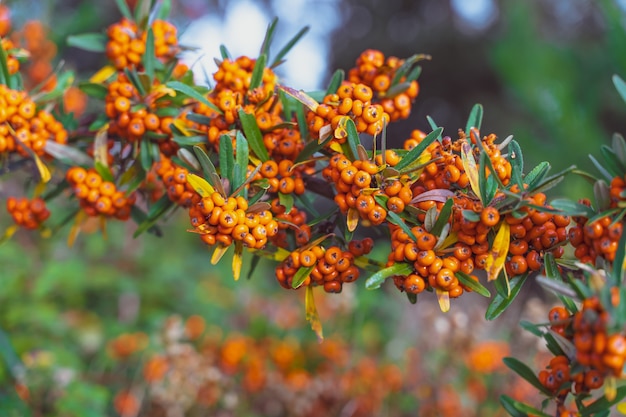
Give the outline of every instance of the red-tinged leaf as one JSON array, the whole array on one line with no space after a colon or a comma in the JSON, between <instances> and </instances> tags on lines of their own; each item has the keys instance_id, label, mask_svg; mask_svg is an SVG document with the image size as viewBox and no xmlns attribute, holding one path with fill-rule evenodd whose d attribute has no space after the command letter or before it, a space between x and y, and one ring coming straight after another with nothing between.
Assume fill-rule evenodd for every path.
<instances>
[{"instance_id":1,"label":"red-tinged leaf","mask_svg":"<svg viewBox=\"0 0 626 417\"><path fill-rule=\"evenodd\" d=\"M461 153L462 163L465 171L468 176L472 190L477 197L481 197L479 182L479 174L476 162L474 158L472 150L470 145L464 140L461 147Z\"/></svg>"},{"instance_id":2,"label":"red-tinged leaf","mask_svg":"<svg viewBox=\"0 0 626 417\"><path fill-rule=\"evenodd\" d=\"M316 112L319 103L303 91L301 90L296 90L292 88L286 86L278 85L277 88L300 102L310 109L311 111Z\"/></svg>"},{"instance_id":3,"label":"red-tinged leaf","mask_svg":"<svg viewBox=\"0 0 626 417\"><path fill-rule=\"evenodd\" d=\"M319 342L323 342L323 331L321 321L318 314L315 303L313 293L313 289L311 286L307 286L306 289L305 300L305 304L306 318L309 322L313 331L314 331L317 337Z\"/></svg>"},{"instance_id":4,"label":"red-tinged leaf","mask_svg":"<svg viewBox=\"0 0 626 417\"><path fill-rule=\"evenodd\" d=\"M397 263L391 266L380 270L376 273L371 276L366 280L365 287L370 290L374 289L378 289L382 284L388 277L397 275L400 276L405 276L413 272L413 266L409 264L405 263Z\"/></svg>"},{"instance_id":5,"label":"red-tinged leaf","mask_svg":"<svg viewBox=\"0 0 626 417\"><path fill-rule=\"evenodd\" d=\"M448 312L450 309L450 299L449 292L437 288L436 290L436 294L439 306L441 311L444 313Z\"/></svg>"},{"instance_id":6,"label":"red-tinged leaf","mask_svg":"<svg viewBox=\"0 0 626 417\"><path fill-rule=\"evenodd\" d=\"M496 279L504 266L508 252L510 243L510 225L506 222L502 221L494 240L490 251L487 257L485 269L488 276L488 281L492 281Z\"/></svg>"},{"instance_id":7,"label":"red-tinged leaf","mask_svg":"<svg viewBox=\"0 0 626 417\"><path fill-rule=\"evenodd\" d=\"M414 204L425 201L434 201L444 203L449 199L455 195L451 190L445 189L434 189L432 190L426 191L416 196L412 199L410 203Z\"/></svg>"}]
</instances>

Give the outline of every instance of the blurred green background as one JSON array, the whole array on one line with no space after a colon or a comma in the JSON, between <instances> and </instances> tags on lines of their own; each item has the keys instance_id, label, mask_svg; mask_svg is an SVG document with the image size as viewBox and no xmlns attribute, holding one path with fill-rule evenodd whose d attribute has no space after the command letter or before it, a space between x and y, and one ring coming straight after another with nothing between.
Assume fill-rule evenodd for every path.
<instances>
[{"instance_id":1,"label":"blurred green background","mask_svg":"<svg viewBox=\"0 0 626 417\"><path fill-rule=\"evenodd\" d=\"M280 17L276 45L283 43L305 24L312 29L278 73L294 88L323 89L335 68L349 69L362 50L372 47L399 58L426 52L433 60L424 62L418 97L411 118L389 127L390 140L397 145L416 128L428 130L427 114L454 137L475 102L484 105L483 133L496 133L501 139L513 134L523 148L527 169L545 159L557 170L573 165L594 172L587 154L598 154L600 145L609 143L612 132L624 132L624 105L611 84L612 74L626 75L625 2L614 0L443 1L437 0L236 1L174 0L171 14L181 33L181 43L197 47L184 55L200 82L209 77L220 44L226 44L233 55L257 53L265 28L273 16ZM185 232L189 224L184 214L169 220L162 238L147 235L132 240L133 225L110 224L106 241L99 232L81 236L72 249L66 246L68 229L49 239L22 231L0 247L0 349L4 360L0 372L0 415L28 415L73 416L115 416L111 403L116 392L136 383L145 355L123 364L107 352L108 343L121 334L141 331L149 335L151 351L163 351L160 334L169 317L199 315L222 336L236 331L260 340L268 336L282 341L294 337L303 348L317 343L305 320L302 293L284 291L275 283L272 264L262 262L249 282L245 279L249 266L247 262L240 283L232 280L228 261L217 267L210 265L210 254L196 236ZM404 363L408 349L417 349L420 363L406 366L407 373L430 375L429 389L453 385L468 415L497 415L497 377L480 376L491 394L480 403L468 393L466 355L484 339L506 340L516 347L511 353L531 361L537 348L515 325L520 317L541 322L552 298L531 284L508 312L493 324L482 321L486 301L473 294L464 295L447 315L440 314L434 300L422 300L414 307L390 285L378 291L365 291L362 279L338 296L324 297L319 308L327 338L346 341L353 365L370 356L382 362ZM120 17L113 2L32 0L10 2L16 27L31 19L40 19L47 25L60 53L57 60L87 78L104 63L103 57L64 46L67 35L102 30ZM406 383L412 391L390 399L377 415L429 415L423 383ZM592 193L586 182L571 176L550 195L578 198ZM15 378L29 381L30 405L24 405L15 395ZM249 403L249 415L299 415L284 408L275 413L255 410ZM0 187L2 201L17 188L3 177ZM2 230L8 226L7 215L0 216ZM385 258L384 248L378 248L378 258Z\"/></svg>"}]
</instances>

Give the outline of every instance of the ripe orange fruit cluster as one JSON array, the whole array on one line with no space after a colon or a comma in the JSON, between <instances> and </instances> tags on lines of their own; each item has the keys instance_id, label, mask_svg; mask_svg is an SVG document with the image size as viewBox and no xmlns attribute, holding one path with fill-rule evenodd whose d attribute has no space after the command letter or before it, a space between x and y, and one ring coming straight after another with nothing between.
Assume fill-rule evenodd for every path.
<instances>
[{"instance_id":1,"label":"ripe orange fruit cluster","mask_svg":"<svg viewBox=\"0 0 626 417\"><path fill-rule=\"evenodd\" d=\"M57 46L49 37L49 30L41 21L31 20L26 22L20 30L16 31L11 34L11 40L16 48L23 48L20 55L24 55L25 50L27 54L27 58L23 63L25 76L24 83L27 88L31 89L36 86L41 86L44 91L51 91L56 85L56 75L54 72L53 61L57 54Z\"/></svg>"},{"instance_id":2,"label":"ripe orange fruit cluster","mask_svg":"<svg viewBox=\"0 0 626 417\"><path fill-rule=\"evenodd\" d=\"M601 257L611 262L614 260L623 229L623 223L620 221L614 221L610 216L605 216L590 223L586 217L582 216L575 216L575 223L568 231L568 236L570 244L575 248L574 256L582 262L587 263L594 264L597 257Z\"/></svg>"},{"instance_id":3,"label":"ripe orange fruit cluster","mask_svg":"<svg viewBox=\"0 0 626 417\"><path fill-rule=\"evenodd\" d=\"M310 272L302 282L301 286L315 285L322 286L327 293L338 293L342 291L343 284L356 281L360 274L359 269L354 264L354 258L370 252L373 245L373 239L367 238L362 241L352 241L348 251L343 251L339 246L332 246L325 248L319 245L308 247L291 252L289 256L275 268L276 277L281 286L291 290L294 276L300 268L312 268Z\"/></svg>"},{"instance_id":4,"label":"ripe orange fruit cluster","mask_svg":"<svg viewBox=\"0 0 626 417\"><path fill-rule=\"evenodd\" d=\"M162 117L158 116L155 101L165 93L152 93L143 98L124 73L119 73L116 79L107 85L108 93L105 99L105 112L111 121L109 125L109 133L122 139L134 142L140 141L145 137L157 139L162 152L169 156L173 154L178 148L176 144L170 141L172 132L170 128L173 118L168 116Z\"/></svg>"},{"instance_id":5,"label":"ripe orange fruit cluster","mask_svg":"<svg viewBox=\"0 0 626 417\"><path fill-rule=\"evenodd\" d=\"M213 75L214 80L216 81L215 90L217 92L229 90L236 94L247 95L251 103L258 104L270 97L273 93L278 81L278 78L270 67L264 67L260 88L249 92L253 71L258 60L245 56L241 56L233 60L227 58L220 62L217 70Z\"/></svg>"},{"instance_id":6,"label":"ripe orange fruit cluster","mask_svg":"<svg viewBox=\"0 0 626 417\"><path fill-rule=\"evenodd\" d=\"M268 192L273 193L292 194L300 195L304 193L305 189L304 181L302 177L303 173L306 169L305 165L294 166L292 160L288 159L283 159L277 163L275 159L270 159L262 163L261 168L253 180L258 180L267 179L269 185Z\"/></svg>"},{"instance_id":7,"label":"ripe orange fruit cluster","mask_svg":"<svg viewBox=\"0 0 626 417\"><path fill-rule=\"evenodd\" d=\"M23 91L13 90L4 85L0 85L0 154L6 152L16 152L25 157L30 156L25 147L30 149L39 156L45 155L45 149L46 141L52 141L62 144L67 142L68 134L62 123L58 121L51 114L44 110L38 110L35 102Z\"/></svg>"},{"instance_id":8,"label":"ripe orange fruit cluster","mask_svg":"<svg viewBox=\"0 0 626 417\"><path fill-rule=\"evenodd\" d=\"M249 207L246 198L239 196L226 198L218 192L214 192L209 196L203 197L199 203L189 208L190 220L195 232L200 234L203 241L210 246L219 243L224 246L229 246L235 241L241 241L248 248L262 249L270 238L278 233L278 224L269 210L261 208Z\"/></svg>"},{"instance_id":9,"label":"ripe orange fruit cluster","mask_svg":"<svg viewBox=\"0 0 626 417\"><path fill-rule=\"evenodd\" d=\"M201 197L187 181L188 169L177 165L162 154L160 160L154 163L153 168L164 184L169 199L176 204L186 208L189 208L200 203Z\"/></svg>"},{"instance_id":10,"label":"ripe orange fruit cluster","mask_svg":"<svg viewBox=\"0 0 626 417\"><path fill-rule=\"evenodd\" d=\"M7 210L12 217L14 222L18 225L27 229L37 229L43 222L49 218L50 214L45 201L39 197L34 198L30 200L24 197L18 198L12 196L7 199L6 206Z\"/></svg>"},{"instance_id":11,"label":"ripe orange fruit cluster","mask_svg":"<svg viewBox=\"0 0 626 417\"><path fill-rule=\"evenodd\" d=\"M293 206L288 213L285 207L281 205L279 199L274 199L271 204L270 209L273 214L275 219L278 223L279 230L277 234L269 238L272 244L278 247L287 248L288 244L288 234L293 234L293 238L296 244L301 247L309 243L312 236L311 227L306 223L307 219L306 212Z\"/></svg>"},{"instance_id":12,"label":"ripe orange fruit cluster","mask_svg":"<svg viewBox=\"0 0 626 417\"><path fill-rule=\"evenodd\" d=\"M88 216L97 216L114 217L125 222L130 216L131 208L135 202L135 193L128 196L122 191L118 190L115 184L110 181L105 181L99 173L94 168L86 169L78 166L74 166L69 169L66 174L66 179L72 188L73 193L80 202L80 206Z\"/></svg>"},{"instance_id":13,"label":"ripe orange fruit cluster","mask_svg":"<svg viewBox=\"0 0 626 417\"><path fill-rule=\"evenodd\" d=\"M142 58L146 51L146 43L148 30L140 30L135 22L125 19L121 21L113 24L107 29L108 40L105 52L107 56L118 70L122 70L125 68L141 67ZM176 27L169 22L157 19L150 26L154 35L154 53L156 57L164 60L168 60L174 57L179 51Z\"/></svg>"},{"instance_id":14,"label":"ripe orange fruit cluster","mask_svg":"<svg viewBox=\"0 0 626 417\"><path fill-rule=\"evenodd\" d=\"M419 93L419 86L418 82L414 80L410 82L406 89L392 96L388 94L393 80L398 69L404 64L405 60L392 56L385 58L384 54L379 50L369 49L362 52L356 61L356 66L348 71L347 80L353 83L362 83L370 87L374 91L377 101L388 115L391 121L408 118L411 111L412 103ZM397 81L401 83L406 81L406 76Z\"/></svg>"}]
</instances>

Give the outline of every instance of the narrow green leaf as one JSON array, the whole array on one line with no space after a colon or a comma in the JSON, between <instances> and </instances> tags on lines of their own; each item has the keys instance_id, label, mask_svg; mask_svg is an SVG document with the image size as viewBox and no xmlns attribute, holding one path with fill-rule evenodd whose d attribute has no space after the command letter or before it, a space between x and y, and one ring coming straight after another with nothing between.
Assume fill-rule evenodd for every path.
<instances>
[{"instance_id":1,"label":"narrow green leaf","mask_svg":"<svg viewBox=\"0 0 626 417\"><path fill-rule=\"evenodd\" d=\"M178 81L170 81L166 83L167 87L171 88L176 91L181 93L186 96L197 100L206 105L219 114L224 114L216 105L212 103L202 94L190 86Z\"/></svg>"},{"instance_id":2,"label":"narrow green leaf","mask_svg":"<svg viewBox=\"0 0 626 417\"><path fill-rule=\"evenodd\" d=\"M568 199L562 198L564 199L555 199L550 202L551 206L555 209L561 211L563 215L574 216L583 216L589 218L596 214L593 209L586 205Z\"/></svg>"},{"instance_id":3,"label":"narrow green leaf","mask_svg":"<svg viewBox=\"0 0 626 417\"><path fill-rule=\"evenodd\" d=\"M552 393L545 387L541 383L538 378L532 370L524 363L517 359L513 357L506 357L502 359L506 366L515 372L525 380L542 393L548 396L552 396Z\"/></svg>"},{"instance_id":4,"label":"narrow green leaf","mask_svg":"<svg viewBox=\"0 0 626 417\"><path fill-rule=\"evenodd\" d=\"M408 292L406 292L407 298L411 304L416 304L417 302L417 294Z\"/></svg>"},{"instance_id":5,"label":"narrow green leaf","mask_svg":"<svg viewBox=\"0 0 626 417\"><path fill-rule=\"evenodd\" d=\"M626 271L624 268L624 263L626 256L626 233L622 233L622 234L619 240L618 245L613 263L611 274L618 286L622 285L623 278L626 273ZM619 304L624 304L623 302Z\"/></svg>"},{"instance_id":6,"label":"narrow green leaf","mask_svg":"<svg viewBox=\"0 0 626 417\"><path fill-rule=\"evenodd\" d=\"M405 154L402 158L394 168L399 171L408 166L413 162L419 158L419 157L429 145L433 143L441 134L444 128L440 128L436 128L429 134L415 147Z\"/></svg>"},{"instance_id":7,"label":"narrow green leaf","mask_svg":"<svg viewBox=\"0 0 626 417\"><path fill-rule=\"evenodd\" d=\"M323 148L333 137L329 137L328 139L321 143L315 140L310 141L306 143L306 144L302 150L294 161L294 165L296 163L302 162L308 159Z\"/></svg>"},{"instance_id":8,"label":"narrow green leaf","mask_svg":"<svg viewBox=\"0 0 626 417\"><path fill-rule=\"evenodd\" d=\"M480 199L484 206L488 206L491 200L488 198L487 181L487 168L489 157L487 153L481 151L479 162L479 183ZM491 171L492 173L495 171Z\"/></svg>"},{"instance_id":9,"label":"narrow green leaf","mask_svg":"<svg viewBox=\"0 0 626 417\"><path fill-rule=\"evenodd\" d=\"M195 113L187 113L185 117L189 120L202 125L208 126L212 123L212 118L201 114Z\"/></svg>"},{"instance_id":10,"label":"narrow green leaf","mask_svg":"<svg viewBox=\"0 0 626 417\"><path fill-rule=\"evenodd\" d=\"M105 52L106 44L108 39L106 35L102 33L82 33L84 34L73 35L67 36L67 45L73 47L92 52Z\"/></svg>"},{"instance_id":11,"label":"narrow green leaf","mask_svg":"<svg viewBox=\"0 0 626 417\"><path fill-rule=\"evenodd\" d=\"M310 276L311 271L315 268L315 265L308 267L300 267L294 276L292 280L292 288L295 289L299 288L306 279L306 278Z\"/></svg>"},{"instance_id":12,"label":"narrow green leaf","mask_svg":"<svg viewBox=\"0 0 626 417\"><path fill-rule=\"evenodd\" d=\"M263 42L260 49L259 56L265 55L264 56L269 58L271 43L273 39L278 21L278 17L274 17L274 18L270 23L267 28Z\"/></svg>"},{"instance_id":13,"label":"narrow green leaf","mask_svg":"<svg viewBox=\"0 0 626 417\"><path fill-rule=\"evenodd\" d=\"M182 146L192 146L196 145L205 144L207 140L206 136L186 136L174 135L172 138L173 141Z\"/></svg>"},{"instance_id":14,"label":"narrow green leaf","mask_svg":"<svg viewBox=\"0 0 626 417\"><path fill-rule=\"evenodd\" d=\"M612 149L622 166L626 166L626 142L621 134L615 132L612 137Z\"/></svg>"},{"instance_id":15,"label":"narrow green leaf","mask_svg":"<svg viewBox=\"0 0 626 417\"><path fill-rule=\"evenodd\" d=\"M452 207L454 202L452 198L449 198L444 204L439 212L437 219L434 225L430 231L435 237L440 235L445 225L449 222L452 212Z\"/></svg>"},{"instance_id":16,"label":"narrow green leaf","mask_svg":"<svg viewBox=\"0 0 626 417\"><path fill-rule=\"evenodd\" d=\"M220 135L219 158L219 164L221 176L223 178L227 178L232 185L233 174L234 158L234 151L232 145L232 140L230 136L226 135Z\"/></svg>"},{"instance_id":17,"label":"narrow green leaf","mask_svg":"<svg viewBox=\"0 0 626 417\"><path fill-rule=\"evenodd\" d=\"M614 176L612 173L611 173L599 162L597 160L593 155L589 155L589 157L593 164L600 173L607 181L611 181Z\"/></svg>"},{"instance_id":18,"label":"narrow green leaf","mask_svg":"<svg viewBox=\"0 0 626 417\"><path fill-rule=\"evenodd\" d=\"M543 179L551 167L549 163L544 161L540 163L535 167L525 176L524 181L525 184L529 185L529 189L532 188L531 186L543 180Z\"/></svg>"},{"instance_id":19,"label":"narrow green leaf","mask_svg":"<svg viewBox=\"0 0 626 417\"><path fill-rule=\"evenodd\" d=\"M257 124L254 116L245 112L243 109L239 109L238 113L244 134L250 147L256 156L263 162L269 160L269 156L263 140L263 136Z\"/></svg>"},{"instance_id":20,"label":"narrow green leaf","mask_svg":"<svg viewBox=\"0 0 626 417\"><path fill-rule=\"evenodd\" d=\"M477 213L471 210L462 210L462 216L467 220L475 223L480 221L480 215Z\"/></svg>"},{"instance_id":21,"label":"narrow green leaf","mask_svg":"<svg viewBox=\"0 0 626 417\"><path fill-rule=\"evenodd\" d=\"M541 329L542 326L535 324L525 320L521 320L519 323L520 327L521 327L526 330L538 337L543 337L544 332Z\"/></svg>"},{"instance_id":22,"label":"narrow green leaf","mask_svg":"<svg viewBox=\"0 0 626 417\"><path fill-rule=\"evenodd\" d=\"M131 216L135 222L138 226L137 230L133 233L133 238L136 238L146 231L160 237L162 236L162 232L156 224L159 218L149 219L145 212L144 212L135 205L131 206Z\"/></svg>"},{"instance_id":23,"label":"narrow green leaf","mask_svg":"<svg viewBox=\"0 0 626 417\"><path fill-rule=\"evenodd\" d=\"M517 184L520 190L523 190L523 179L524 165L523 154L520 146L518 142L512 139L508 146L509 148L509 158L508 158L512 168L511 177L515 184Z\"/></svg>"},{"instance_id":24,"label":"narrow green leaf","mask_svg":"<svg viewBox=\"0 0 626 417\"><path fill-rule=\"evenodd\" d=\"M415 242L417 242L417 239L411 229L399 215L391 211L388 211L387 216L388 221L398 226Z\"/></svg>"},{"instance_id":25,"label":"narrow green leaf","mask_svg":"<svg viewBox=\"0 0 626 417\"><path fill-rule=\"evenodd\" d=\"M348 119L346 123L347 137L347 142L351 156L349 154L350 160L358 160L358 146L361 145L359 135L354 122L352 119Z\"/></svg>"},{"instance_id":26,"label":"narrow green leaf","mask_svg":"<svg viewBox=\"0 0 626 417\"><path fill-rule=\"evenodd\" d=\"M614 76L613 74L612 80L616 89L621 97L626 103L626 83L619 75L615 74Z\"/></svg>"},{"instance_id":27,"label":"narrow green leaf","mask_svg":"<svg viewBox=\"0 0 626 417\"><path fill-rule=\"evenodd\" d=\"M418 79L421 74L422 70L421 66L416 66L416 67L412 69L409 73L406 78L406 81L410 82L415 81Z\"/></svg>"},{"instance_id":28,"label":"narrow green leaf","mask_svg":"<svg viewBox=\"0 0 626 417\"><path fill-rule=\"evenodd\" d=\"M106 166L100 162L96 161L94 165L95 169L102 178L105 181L114 182L115 180L111 171L108 166Z\"/></svg>"},{"instance_id":29,"label":"narrow green leaf","mask_svg":"<svg viewBox=\"0 0 626 417\"><path fill-rule=\"evenodd\" d=\"M250 263L250 268L247 275L246 279L249 280L251 279L261 259L261 256L258 256L253 253L252 259Z\"/></svg>"},{"instance_id":30,"label":"narrow green leaf","mask_svg":"<svg viewBox=\"0 0 626 417\"><path fill-rule=\"evenodd\" d=\"M220 50L220 54L222 58L222 59L227 60L225 59L232 60L232 56L228 50L225 45L221 44L219 48Z\"/></svg>"},{"instance_id":31,"label":"narrow green leaf","mask_svg":"<svg viewBox=\"0 0 626 417\"><path fill-rule=\"evenodd\" d=\"M156 62L154 33L152 28L148 28L147 34L145 50L144 54L142 58L143 63L145 72L148 76L151 82L154 80Z\"/></svg>"},{"instance_id":32,"label":"narrow green leaf","mask_svg":"<svg viewBox=\"0 0 626 417\"><path fill-rule=\"evenodd\" d=\"M385 98L393 98L397 96L398 95L403 93L409 89L411 83L409 81L406 81L393 85L387 90L385 94Z\"/></svg>"},{"instance_id":33,"label":"narrow green leaf","mask_svg":"<svg viewBox=\"0 0 626 417\"><path fill-rule=\"evenodd\" d=\"M293 194L285 194L281 192L278 192L279 201L281 205L285 207L286 211L286 213L289 213L293 207L294 203L294 201Z\"/></svg>"},{"instance_id":34,"label":"narrow green leaf","mask_svg":"<svg viewBox=\"0 0 626 417\"><path fill-rule=\"evenodd\" d=\"M267 55L261 54L256 61L251 78L249 89L250 91L260 86L263 78L263 74L265 67L267 59Z\"/></svg>"},{"instance_id":35,"label":"narrow green leaf","mask_svg":"<svg viewBox=\"0 0 626 417\"><path fill-rule=\"evenodd\" d=\"M487 298L491 297L491 292L481 284L477 281L473 280L470 276L460 271L456 271L455 275L461 284L470 289L474 292L482 296Z\"/></svg>"},{"instance_id":36,"label":"narrow green leaf","mask_svg":"<svg viewBox=\"0 0 626 417\"><path fill-rule=\"evenodd\" d=\"M150 205L148 212L148 218L153 220L162 216L166 211L172 207L174 203L170 200L167 194L164 194L159 200L154 203Z\"/></svg>"},{"instance_id":37,"label":"narrow green leaf","mask_svg":"<svg viewBox=\"0 0 626 417\"><path fill-rule=\"evenodd\" d=\"M511 416L516 417L528 417L529 413L537 417L553 417L531 406L515 400L510 397L506 395L502 394L500 397L500 402L505 409Z\"/></svg>"},{"instance_id":38,"label":"narrow green leaf","mask_svg":"<svg viewBox=\"0 0 626 417\"><path fill-rule=\"evenodd\" d=\"M433 117L427 116L426 117L426 118L430 126L433 131L439 128L439 127L432 118ZM438 140L441 138L437 138ZM442 129L443 131L443 128Z\"/></svg>"},{"instance_id":39,"label":"narrow green leaf","mask_svg":"<svg viewBox=\"0 0 626 417\"><path fill-rule=\"evenodd\" d=\"M390 85L394 86L402 81L402 80L407 74L413 65L417 62L424 59L428 60L431 58L429 55L421 54L416 54L404 60L404 62L395 72L394 76L391 81Z\"/></svg>"},{"instance_id":40,"label":"narrow green leaf","mask_svg":"<svg viewBox=\"0 0 626 417\"><path fill-rule=\"evenodd\" d=\"M277 54L270 66L272 68L276 67L283 59L293 47L309 30L309 26L305 26L289 41L287 43Z\"/></svg>"},{"instance_id":41,"label":"narrow green leaf","mask_svg":"<svg viewBox=\"0 0 626 417\"><path fill-rule=\"evenodd\" d=\"M475 104L472 109L469 116L466 124L466 128L465 132L469 135L471 129L474 128L480 130L482 122L483 114L483 108L481 104Z\"/></svg>"},{"instance_id":42,"label":"narrow green leaf","mask_svg":"<svg viewBox=\"0 0 626 417\"><path fill-rule=\"evenodd\" d=\"M326 91L326 95L336 93L336 92L343 82L345 78L345 73L343 70L339 69L334 72L328 87Z\"/></svg>"},{"instance_id":43,"label":"narrow green leaf","mask_svg":"<svg viewBox=\"0 0 626 417\"><path fill-rule=\"evenodd\" d=\"M540 181L534 181L533 184L529 184L528 191L532 193L543 192L553 187L563 180L566 174L573 172L576 168L575 164L563 170L558 173L543 179Z\"/></svg>"},{"instance_id":44,"label":"narrow green leaf","mask_svg":"<svg viewBox=\"0 0 626 417\"><path fill-rule=\"evenodd\" d=\"M201 146L195 145L193 148L195 154L202 168L203 174L204 179L212 186L215 188L218 186L214 183L215 177L219 178L215 167L209 157Z\"/></svg>"},{"instance_id":45,"label":"narrow green leaf","mask_svg":"<svg viewBox=\"0 0 626 417\"><path fill-rule=\"evenodd\" d=\"M609 401L604 395L593 402L587 406L579 410L579 412L582 417L591 416L597 413L602 412L610 408L614 405L622 401L626 396L626 386L621 386L617 388L617 394L613 400Z\"/></svg>"},{"instance_id":46,"label":"narrow green leaf","mask_svg":"<svg viewBox=\"0 0 626 417\"><path fill-rule=\"evenodd\" d=\"M521 288L527 277L527 273L514 278L510 280L511 288L510 293L508 297L504 297L502 294L498 293L495 295L488 307L485 316L487 320L492 320L496 318L501 315L512 302L518 294Z\"/></svg>"},{"instance_id":47,"label":"narrow green leaf","mask_svg":"<svg viewBox=\"0 0 626 417\"><path fill-rule=\"evenodd\" d=\"M127 3L126 0L115 0L118 9L123 17L131 21L134 21L133 16Z\"/></svg>"},{"instance_id":48,"label":"narrow green leaf","mask_svg":"<svg viewBox=\"0 0 626 417\"><path fill-rule=\"evenodd\" d=\"M161 20L165 20L169 17L171 9L171 0L161 0L158 5L158 7L157 18Z\"/></svg>"},{"instance_id":49,"label":"narrow green leaf","mask_svg":"<svg viewBox=\"0 0 626 417\"><path fill-rule=\"evenodd\" d=\"M242 180L246 179L249 157L249 151L248 142L239 129L236 134L236 158L238 171L238 175ZM242 184L240 183L233 186L235 188L239 187Z\"/></svg>"},{"instance_id":50,"label":"narrow green leaf","mask_svg":"<svg viewBox=\"0 0 626 417\"><path fill-rule=\"evenodd\" d=\"M104 100L108 93L108 88L102 84L86 82L78 83L78 88L86 94L91 97L98 99Z\"/></svg>"},{"instance_id":51,"label":"narrow green leaf","mask_svg":"<svg viewBox=\"0 0 626 417\"><path fill-rule=\"evenodd\" d=\"M146 96L146 90L144 85L141 81L139 75L135 69L124 68L124 72L127 77L132 85L137 89L140 96ZM131 112L132 111L136 110L131 108Z\"/></svg>"},{"instance_id":52,"label":"narrow green leaf","mask_svg":"<svg viewBox=\"0 0 626 417\"><path fill-rule=\"evenodd\" d=\"M617 156L612 148L606 145L602 145L600 149L602 155L604 159L604 165L614 176L618 176L623 175L623 173L626 169Z\"/></svg>"},{"instance_id":53,"label":"narrow green leaf","mask_svg":"<svg viewBox=\"0 0 626 417\"><path fill-rule=\"evenodd\" d=\"M141 166L146 172L150 170L153 162L152 157L152 153L150 150L151 142L145 137L141 142L140 156Z\"/></svg>"},{"instance_id":54,"label":"narrow green leaf","mask_svg":"<svg viewBox=\"0 0 626 417\"><path fill-rule=\"evenodd\" d=\"M397 275L401 276L405 276L409 274L413 271L412 265L405 263L396 263L389 267L383 269L372 275L366 280L365 287L370 290L374 289L378 289L382 284L388 277Z\"/></svg>"},{"instance_id":55,"label":"narrow green leaf","mask_svg":"<svg viewBox=\"0 0 626 417\"><path fill-rule=\"evenodd\" d=\"M12 81L12 77L9 71L8 66L7 59L7 55L6 51L3 46L0 45L0 83L7 85L11 88Z\"/></svg>"}]
</instances>

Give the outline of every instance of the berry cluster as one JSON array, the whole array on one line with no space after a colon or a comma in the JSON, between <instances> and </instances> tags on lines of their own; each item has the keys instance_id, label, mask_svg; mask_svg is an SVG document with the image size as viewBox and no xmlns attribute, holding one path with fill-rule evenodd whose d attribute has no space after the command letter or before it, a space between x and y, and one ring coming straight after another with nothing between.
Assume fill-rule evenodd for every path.
<instances>
[{"instance_id":1,"label":"berry cluster","mask_svg":"<svg viewBox=\"0 0 626 417\"><path fill-rule=\"evenodd\" d=\"M189 208L199 203L201 198L199 194L194 189L191 184L187 181L187 176L189 172L186 168L177 165L168 158L162 155L159 161L154 164L153 168L157 175L162 180L169 199L176 204L185 208Z\"/></svg>"},{"instance_id":2,"label":"berry cluster","mask_svg":"<svg viewBox=\"0 0 626 417\"><path fill-rule=\"evenodd\" d=\"M23 198L9 197L7 200L6 207L14 222L21 227L28 229L37 229L43 222L49 218L50 214L45 202L42 198L38 197L31 199Z\"/></svg>"},{"instance_id":3,"label":"berry cluster","mask_svg":"<svg viewBox=\"0 0 626 417\"><path fill-rule=\"evenodd\" d=\"M74 166L69 169L66 174L66 179L72 188L73 193L80 203L80 206L88 216L97 216L114 217L125 222L130 216L131 208L135 202L135 193L128 196L122 191L118 190L116 186L113 182L104 180L100 174L93 168L87 169L78 166Z\"/></svg>"},{"instance_id":4,"label":"berry cluster","mask_svg":"<svg viewBox=\"0 0 626 417\"><path fill-rule=\"evenodd\" d=\"M142 62L142 58L146 51L147 30L140 30L136 23L127 19L121 21L113 24L107 29L108 40L105 52L107 56L118 70L122 70L125 68L140 67ZM155 20L150 27L154 36L154 53L156 57L165 60L173 58L179 51L176 27L170 23L162 20Z\"/></svg>"}]
</instances>

